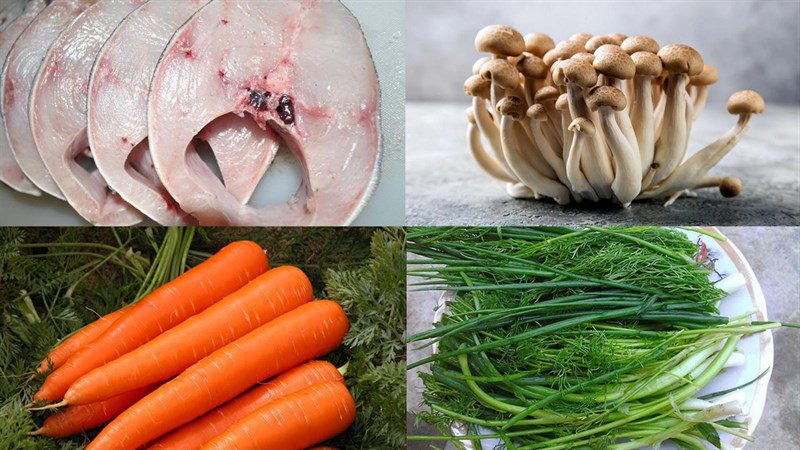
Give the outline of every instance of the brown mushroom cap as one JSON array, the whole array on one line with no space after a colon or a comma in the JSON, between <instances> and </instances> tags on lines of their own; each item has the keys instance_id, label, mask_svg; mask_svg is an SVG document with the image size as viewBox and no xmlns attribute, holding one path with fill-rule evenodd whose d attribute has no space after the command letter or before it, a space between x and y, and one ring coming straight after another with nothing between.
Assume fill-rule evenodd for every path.
<instances>
[{"instance_id":1,"label":"brown mushroom cap","mask_svg":"<svg viewBox=\"0 0 800 450\"><path fill-rule=\"evenodd\" d=\"M542 33L531 33L524 36L525 47L526 51L540 58L548 51L554 48L555 44L553 40L549 35Z\"/></svg>"},{"instance_id":2,"label":"brown mushroom cap","mask_svg":"<svg viewBox=\"0 0 800 450\"><path fill-rule=\"evenodd\" d=\"M547 77L548 67L542 60L542 59L532 54L525 52L524 57L517 62L517 68L523 76L538 79L543 79Z\"/></svg>"},{"instance_id":3,"label":"brown mushroom cap","mask_svg":"<svg viewBox=\"0 0 800 450\"><path fill-rule=\"evenodd\" d=\"M571 36L570 35L569 41L573 41L578 43L583 47L589 39L591 39L593 35L590 33L583 32L581 33L576 33Z\"/></svg>"},{"instance_id":4,"label":"brown mushroom cap","mask_svg":"<svg viewBox=\"0 0 800 450\"><path fill-rule=\"evenodd\" d=\"M584 52L579 52L581 53L577 53L571 57L569 58L572 59L578 60L582 60L586 61L590 63L594 60L594 56L592 53Z\"/></svg>"},{"instance_id":5,"label":"brown mushroom cap","mask_svg":"<svg viewBox=\"0 0 800 450\"><path fill-rule=\"evenodd\" d=\"M499 86L505 89L513 89L520 85L520 75L514 64L504 59L493 59L482 65L480 76L495 83Z\"/></svg>"},{"instance_id":6,"label":"brown mushroom cap","mask_svg":"<svg viewBox=\"0 0 800 450\"><path fill-rule=\"evenodd\" d=\"M590 87L595 85L597 81L597 74L592 65L588 61L568 59L559 63L554 76L554 81L556 78L563 79L564 83L574 83L584 87Z\"/></svg>"},{"instance_id":7,"label":"brown mushroom cap","mask_svg":"<svg viewBox=\"0 0 800 450\"><path fill-rule=\"evenodd\" d=\"M505 25L490 25L480 30L476 36L475 41L475 47L480 52L488 53L499 56L516 56L522 53L525 49L525 42L521 34L515 28Z\"/></svg>"},{"instance_id":8,"label":"brown mushroom cap","mask_svg":"<svg viewBox=\"0 0 800 450\"><path fill-rule=\"evenodd\" d=\"M726 177L721 180L719 187L720 192L723 197L730 198L738 196L742 191L742 184L740 179L733 177Z\"/></svg>"},{"instance_id":9,"label":"brown mushroom cap","mask_svg":"<svg viewBox=\"0 0 800 450\"><path fill-rule=\"evenodd\" d=\"M521 120L525 115L525 111L523 103L520 98L513 96L509 96L500 100L497 104L497 111L502 115L510 116L514 120Z\"/></svg>"},{"instance_id":10,"label":"brown mushroom cap","mask_svg":"<svg viewBox=\"0 0 800 450\"><path fill-rule=\"evenodd\" d=\"M472 68L472 72L475 76L476 75L480 74L481 67L487 62L492 59L489 57L482 57L475 61Z\"/></svg>"},{"instance_id":11,"label":"brown mushroom cap","mask_svg":"<svg viewBox=\"0 0 800 450\"><path fill-rule=\"evenodd\" d=\"M596 111L601 107L610 107L616 111L622 111L627 105L626 97L623 92L618 88L611 86L605 86L601 85L595 87L590 90L586 100L592 111Z\"/></svg>"},{"instance_id":12,"label":"brown mushroom cap","mask_svg":"<svg viewBox=\"0 0 800 450\"><path fill-rule=\"evenodd\" d=\"M475 75L468 77L464 84L464 89L468 96L486 98L490 98L490 92L491 82L483 78L479 75Z\"/></svg>"},{"instance_id":13,"label":"brown mushroom cap","mask_svg":"<svg viewBox=\"0 0 800 450\"><path fill-rule=\"evenodd\" d=\"M629 54L632 54L638 52L649 52L655 54L660 50L660 47L656 40L647 36L632 36L627 38L620 44L621 48Z\"/></svg>"},{"instance_id":14,"label":"brown mushroom cap","mask_svg":"<svg viewBox=\"0 0 800 450\"><path fill-rule=\"evenodd\" d=\"M560 41L554 48L546 53L543 57L544 63L551 67L555 61L568 59L575 54L585 51L583 45L575 41L568 41Z\"/></svg>"},{"instance_id":15,"label":"brown mushroom cap","mask_svg":"<svg viewBox=\"0 0 800 450\"><path fill-rule=\"evenodd\" d=\"M636 65L629 55L618 46L614 46L602 51L596 52L593 63L593 67L599 72L609 77L619 79L628 79L633 78L636 72Z\"/></svg>"},{"instance_id":16,"label":"brown mushroom cap","mask_svg":"<svg viewBox=\"0 0 800 450\"><path fill-rule=\"evenodd\" d=\"M565 111L569 110L568 95L569 94L564 93L559 96L555 103L555 106L557 110L561 111Z\"/></svg>"},{"instance_id":17,"label":"brown mushroom cap","mask_svg":"<svg viewBox=\"0 0 800 450\"><path fill-rule=\"evenodd\" d=\"M606 35L598 35L589 39L584 46L587 52L594 53L597 49L606 44L618 45L615 39L610 36Z\"/></svg>"},{"instance_id":18,"label":"brown mushroom cap","mask_svg":"<svg viewBox=\"0 0 800 450\"><path fill-rule=\"evenodd\" d=\"M620 46L616 44L603 44L594 51L595 56L596 55L610 51L615 52L620 52L622 51Z\"/></svg>"},{"instance_id":19,"label":"brown mushroom cap","mask_svg":"<svg viewBox=\"0 0 800 450\"><path fill-rule=\"evenodd\" d=\"M544 103L548 101L555 101L560 95L560 91L556 87L552 86L545 86L536 91L534 98L535 103Z\"/></svg>"},{"instance_id":20,"label":"brown mushroom cap","mask_svg":"<svg viewBox=\"0 0 800 450\"><path fill-rule=\"evenodd\" d=\"M647 76L656 77L661 75L663 67L662 64L661 59L654 53L643 51L633 53L630 56L636 67L636 75L641 76Z\"/></svg>"},{"instance_id":21,"label":"brown mushroom cap","mask_svg":"<svg viewBox=\"0 0 800 450\"><path fill-rule=\"evenodd\" d=\"M672 44L664 47L659 50L657 54L661 59L665 69L670 73L685 73L691 76L698 75L702 72L704 65L701 55L694 49L688 45L680 44Z\"/></svg>"},{"instance_id":22,"label":"brown mushroom cap","mask_svg":"<svg viewBox=\"0 0 800 450\"><path fill-rule=\"evenodd\" d=\"M757 92L750 90L744 90L736 92L730 96L727 105L728 112L735 115L748 114L759 114L763 112L765 108L765 103L762 97Z\"/></svg>"},{"instance_id":23,"label":"brown mushroom cap","mask_svg":"<svg viewBox=\"0 0 800 450\"><path fill-rule=\"evenodd\" d=\"M713 84L717 82L719 77L719 72L712 66L705 63L702 72L698 75L690 77L690 84L697 86L705 86Z\"/></svg>"},{"instance_id":24,"label":"brown mushroom cap","mask_svg":"<svg viewBox=\"0 0 800 450\"><path fill-rule=\"evenodd\" d=\"M527 117L532 118L538 121L546 121L548 118L546 111L543 105L537 103L532 105L528 109L526 113Z\"/></svg>"},{"instance_id":25,"label":"brown mushroom cap","mask_svg":"<svg viewBox=\"0 0 800 450\"><path fill-rule=\"evenodd\" d=\"M578 117L571 122L568 127L568 130L585 134L586 136L591 137L596 133L596 128L591 120L587 118L582 117Z\"/></svg>"},{"instance_id":26,"label":"brown mushroom cap","mask_svg":"<svg viewBox=\"0 0 800 450\"><path fill-rule=\"evenodd\" d=\"M619 33L613 33L608 36L611 37L615 41L617 45L621 45L621 43L629 36Z\"/></svg>"}]
</instances>

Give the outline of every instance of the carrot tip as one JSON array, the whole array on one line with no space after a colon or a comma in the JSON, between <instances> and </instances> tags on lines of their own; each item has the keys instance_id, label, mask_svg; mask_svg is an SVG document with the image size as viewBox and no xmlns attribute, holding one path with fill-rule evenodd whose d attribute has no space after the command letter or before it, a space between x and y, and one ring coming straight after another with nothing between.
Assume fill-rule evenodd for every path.
<instances>
[{"instance_id":1,"label":"carrot tip","mask_svg":"<svg viewBox=\"0 0 800 450\"><path fill-rule=\"evenodd\" d=\"M35 436L43 434L43 429L41 428L31 432L29 432L26 434L30 436Z\"/></svg>"},{"instance_id":2,"label":"carrot tip","mask_svg":"<svg viewBox=\"0 0 800 450\"><path fill-rule=\"evenodd\" d=\"M65 406L69 405L68 404L66 400L65 400L58 403L47 405L41 407L33 408L27 408L31 411L36 411L53 409Z\"/></svg>"}]
</instances>

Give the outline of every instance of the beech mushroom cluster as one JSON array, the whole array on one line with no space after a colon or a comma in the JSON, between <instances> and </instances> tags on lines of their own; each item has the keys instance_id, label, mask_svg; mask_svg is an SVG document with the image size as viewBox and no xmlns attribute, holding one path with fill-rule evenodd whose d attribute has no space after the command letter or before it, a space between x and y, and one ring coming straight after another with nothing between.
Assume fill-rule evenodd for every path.
<instances>
[{"instance_id":1,"label":"beech mushroom cluster","mask_svg":"<svg viewBox=\"0 0 800 450\"><path fill-rule=\"evenodd\" d=\"M635 199L665 198L667 207L682 195L694 195L695 189L717 187L724 197L734 197L741 192L741 181L731 177L707 177L708 171L725 156L747 131L751 115L763 112L765 105L759 94L749 90L733 93L727 105L730 114L738 116L738 123L721 138L686 158L688 140L693 123L705 106L709 86L717 81L719 73L694 49L681 43L661 47L652 37L615 34L594 36L581 32L557 44L546 34L534 33L523 36L514 28L503 25L491 25L481 30L475 38L476 50L491 55L477 60L463 88L473 101L468 111L468 141L474 160L491 176L506 183L508 195L517 198L550 198L563 205L575 201L612 201L627 208Z\"/></svg>"}]
</instances>

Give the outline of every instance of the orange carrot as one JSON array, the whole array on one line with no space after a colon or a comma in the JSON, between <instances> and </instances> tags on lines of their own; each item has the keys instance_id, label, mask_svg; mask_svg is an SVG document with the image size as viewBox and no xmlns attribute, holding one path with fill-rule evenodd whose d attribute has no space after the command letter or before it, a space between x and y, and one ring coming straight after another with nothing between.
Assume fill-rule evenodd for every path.
<instances>
[{"instance_id":1,"label":"orange carrot","mask_svg":"<svg viewBox=\"0 0 800 450\"><path fill-rule=\"evenodd\" d=\"M158 385L153 385L130 391L104 401L86 405L72 406L52 415L47 418L41 428L28 435L42 435L55 438L65 437L84 432L97 427L110 421L120 413L155 389Z\"/></svg>"},{"instance_id":2,"label":"orange carrot","mask_svg":"<svg viewBox=\"0 0 800 450\"><path fill-rule=\"evenodd\" d=\"M313 289L309 280L300 269L290 266L283 266L264 273L243 287L201 312L136 349L92 371L78 379L65 394L63 403L71 405L92 403L109 398L129 390L171 378L214 351L243 336L254 329L303 304L313 300Z\"/></svg>"},{"instance_id":3,"label":"orange carrot","mask_svg":"<svg viewBox=\"0 0 800 450\"><path fill-rule=\"evenodd\" d=\"M67 362L49 376L34 397L34 401L52 401L60 399L74 381L91 370L117 358L136 348L215 303L267 270L268 264L266 255L257 244L247 241L239 241L228 245L207 260L157 289L133 305L107 330L98 338L70 357Z\"/></svg>"},{"instance_id":4,"label":"orange carrot","mask_svg":"<svg viewBox=\"0 0 800 450\"><path fill-rule=\"evenodd\" d=\"M104 332L120 317L127 311L127 307L103 316L79 330L55 347L41 363L37 369L38 373L42 374L58 368L63 365L70 356L97 338Z\"/></svg>"},{"instance_id":5,"label":"orange carrot","mask_svg":"<svg viewBox=\"0 0 800 450\"><path fill-rule=\"evenodd\" d=\"M215 407L227 401L264 379L276 375L305 362L328 353L340 345L348 328L348 322L343 310L337 303L324 300L307 303L279 317L209 355L138 402L120 415L106 427L86 449L89 450L126 449L139 447L196 418Z\"/></svg>"},{"instance_id":6,"label":"orange carrot","mask_svg":"<svg viewBox=\"0 0 800 450\"><path fill-rule=\"evenodd\" d=\"M303 449L340 434L352 424L355 418L355 404L348 390L341 382L324 382L309 387L274 401L246 416L227 429L221 434L202 446L203 450L235 449L240 450L288 450Z\"/></svg>"},{"instance_id":7,"label":"orange carrot","mask_svg":"<svg viewBox=\"0 0 800 450\"><path fill-rule=\"evenodd\" d=\"M311 361L288 371L275 378L267 383L257 386L229 402L209 412L205 415L179 428L149 447L151 449L174 449L191 450L198 449L237 421L250 413L276 399L303 389L314 384L326 381L343 381L343 377L333 365L324 361Z\"/></svg>"}]
</instances>

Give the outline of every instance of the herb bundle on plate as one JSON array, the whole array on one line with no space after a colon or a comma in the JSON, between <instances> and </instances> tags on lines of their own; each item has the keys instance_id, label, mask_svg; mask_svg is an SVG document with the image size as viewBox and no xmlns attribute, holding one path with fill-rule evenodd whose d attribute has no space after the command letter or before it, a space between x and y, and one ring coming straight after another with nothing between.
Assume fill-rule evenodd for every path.
<instances>
[{"instance_id":1,"label":"herb bundle on plate","mask_svg":"<svg viewBox=\"0 0 800 450\"><path fill-rule=\"evenodd\" d=\"M714 267L706 251L677 230L655 228L414 228L409 231L408 251L424 258L409 260L409 274L426 279L410 289L454 291L434 328L408 338L413 345L436 346L433 355L409 365L409 369L432 362L429 373L420 373L425 386L424 400L430 410L420 416L446 434L442 437L412 436L408 439L447 439L462 447L465 440L480 448L481 440L492 439L506 449L636 449L671 440L689 449L705 449L705 441L720 447L720 434L726 433L748 440L747 425L732 419L743 412L738 388L698 397L697 393L726 367L743 363L743 355L736 346L742 336L782 326L775 322L750 322L749 313L736 318L719 315L718 302L745 283L741 273L713 283L708 279ZM464 428L466 435L454 436L451 428L455 422Z\"/></svg>"}]
</instances>

